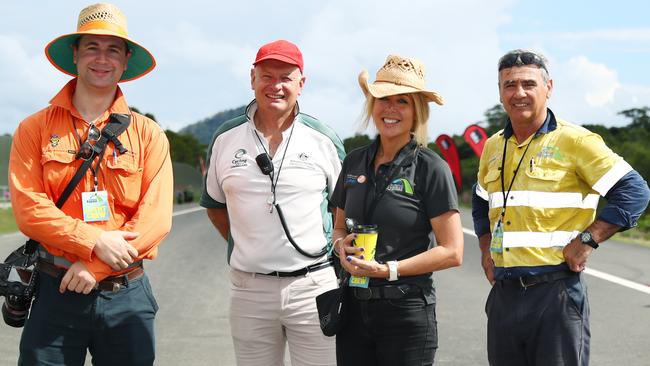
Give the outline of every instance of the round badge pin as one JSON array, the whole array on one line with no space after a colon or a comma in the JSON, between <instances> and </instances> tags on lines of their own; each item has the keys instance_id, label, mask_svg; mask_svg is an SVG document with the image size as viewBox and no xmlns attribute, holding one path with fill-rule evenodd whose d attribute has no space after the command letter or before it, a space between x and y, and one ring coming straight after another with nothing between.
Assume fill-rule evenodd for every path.
<instances>
[{"instance_id":1,"label":"round badge pin","mask_svg":"<svg viewBox=\"0 0 650 366\"><path fill-rule=\"evenodd\" d=\"M359 175L357 179L358 183L363 183L367 180L366 179L365 175Z\"/></svg>"}]
</instances>

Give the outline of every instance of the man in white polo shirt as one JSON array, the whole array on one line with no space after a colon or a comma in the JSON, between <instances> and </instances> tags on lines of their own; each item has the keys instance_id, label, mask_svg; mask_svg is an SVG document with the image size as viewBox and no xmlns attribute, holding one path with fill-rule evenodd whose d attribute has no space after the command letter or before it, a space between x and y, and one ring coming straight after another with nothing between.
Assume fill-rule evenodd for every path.
<instances>
[{"instance_id":1,"label":"man in white polo shirt","mask_svg":"<svg viewBox=\"0 0 650 366\"><path fill-rule=\"evenodd\" d=\"M245 114L222 124L215 133L207 155L209 163L201 203L218 232L228 240L228 261L231 268L230 324L238 366L283 365L285 343L289 343L292 365L336 365L334 340L324 336L320 329L315 301L317 295L337 286L336 276L327 256L331 240L332 219L328 209L328 201L338 177L344 153L341 141L329 127L310 116L299 112L297 101L305 82L302 54L296 45L282 39L262 46L258 51L251 73L251 85L256 98L246 108Z\"/></svg>"}]
</instances>

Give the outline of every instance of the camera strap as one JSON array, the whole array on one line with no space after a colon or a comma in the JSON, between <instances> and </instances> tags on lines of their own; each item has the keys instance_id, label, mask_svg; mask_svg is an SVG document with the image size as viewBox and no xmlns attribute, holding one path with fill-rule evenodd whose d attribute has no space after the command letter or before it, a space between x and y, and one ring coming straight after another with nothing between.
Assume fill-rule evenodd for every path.
<instances>
[{"instance_id":1,"label":"camera strap","mask_svg":"<svg viewBox=\"0 0 650 366\"><path fill-rule=\"evenodd\" d=\"M101 131L101 135L99 139L92 148L94 156L102 156L106 146L109 141L113 143L114 146L122 155L128 151L121 143L117 137L129 127L131 120L130 114L120 114L114 113L109 116L107 124ZM83 161L83 162L71 180L66 187L56 203L56 207L60 209L67 200L95 159L91 158ZM25 244L23 253L28 256L35 253L40 243L37 241L29 238Z\"/></svg>"}]
</instances>

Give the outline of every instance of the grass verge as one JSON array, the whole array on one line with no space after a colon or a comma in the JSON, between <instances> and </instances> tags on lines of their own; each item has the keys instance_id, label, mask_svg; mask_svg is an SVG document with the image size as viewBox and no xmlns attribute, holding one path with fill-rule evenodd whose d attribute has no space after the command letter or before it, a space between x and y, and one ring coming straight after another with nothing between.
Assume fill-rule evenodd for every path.
<instances>
[{"instance_id":1,"label":"grass verge","mask_svg":"<svg viewBox=\"0 0 650 366\"><path fill-rule=\"evenodd\" d=\"M11 208L6 209L0 209L0 234L14 232L18 230L14 219L13 213Z\"/></svg>"}]
</instances>

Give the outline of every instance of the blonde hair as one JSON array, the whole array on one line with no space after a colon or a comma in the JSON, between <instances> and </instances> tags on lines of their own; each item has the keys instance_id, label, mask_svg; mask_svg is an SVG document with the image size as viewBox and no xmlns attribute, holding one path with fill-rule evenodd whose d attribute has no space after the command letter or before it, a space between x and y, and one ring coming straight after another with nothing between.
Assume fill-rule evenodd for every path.
<instances>
[{"instance_id":1,"label":"blonde hair","mask_svg":"<svg viewBox=\"0 0 650 366\"><path fill-rule=\"evenodd\" d=\"M417 142L426 147L428 143L428 130L427 126L430 110L428 101L419 93L407 93L412 97L414 108L414 120L411 130ZM369 122L372 118L372 112L376 99L369 92L366 97L366 101L364 104L364 109L362 115L362 128L363 130L367 129Z\"/></svg>"}]
</instances>

